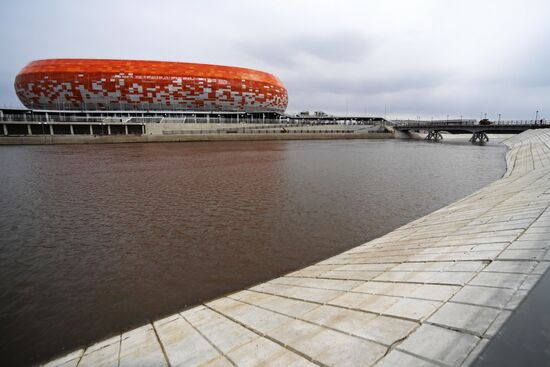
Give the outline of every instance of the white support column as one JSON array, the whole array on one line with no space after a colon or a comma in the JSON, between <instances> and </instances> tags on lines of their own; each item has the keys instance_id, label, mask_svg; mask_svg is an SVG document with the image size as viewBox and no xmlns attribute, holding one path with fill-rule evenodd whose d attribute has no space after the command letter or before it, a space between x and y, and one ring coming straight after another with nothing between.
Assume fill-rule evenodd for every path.
<instances>
[{"instance_id":1,"label":"white support column","mask_svg":"<svg viewBox=\"0 0 550 367\"><path fill-rule=\"evenodd\" d=\"M47 122L49 122L49 116L47 112L45 113L46 121Z\"/></svg>"},{"instance_id":2,"label":"white support column","mask_svg":"<svg viewBox=\"0 0 550 367\"><path fill-rule=\"evenodd\" d=\"M93 126L91 123L89 126L90 135L93 135Z\"/></svg>"},{"instance_id":3,"label":"white support column","mask_svg":"<svg viewBox=\"0 0 550 367\"><path fill-rule=\"evenodd\" d=\"M107 129L108 135L111 135L111 129L110 125L107 125Z\"/></svg>"},{"instance_id":4,"label":"white support column","mask_svg":"<svg viewBox=\"0 0 550 367\"><path fill-rule=\"evenodd\" d=\"M51 124L49 125L50 135L54 135L53 127Z\"/></svg>"},{"instance_id":5,"label":"white support column","mask_svg":"<svg viewBox=\"0 0 550 367\"><path fill-rule=\"evenodd\" d=\"M4 135L8 135L7 125L5 124L3 124L3 133Z\"/></svg>"},{"instance_id":6,"label":"white support column","mask_svg":"<svg viewBox=\"0 0 550 367\"><path fill-rule=\"evenodd\" d=\"M31 124L27 124L27 127L28 135L32 135L32 133Z\"/></svg>"},{"instance_id":7,"label":"white support column","mask_svg":"<svg viewBox=\"0 0 550 367\"><path fill-rule=\"evenodd\" d=\"M74 125L70 124L70 134L73 135L74 135L74 131L73 126Z\"/></svg>"},{"instance_id":8,"label":"white support column","mask_svg":"<svg viewBox=\"0 0 550 367\"><path fill-rule=\"evenodd\" d=\"M127 125L123 126L125 127L125 134L128 135L128 126Z\"/></svg>"}]
</instances>

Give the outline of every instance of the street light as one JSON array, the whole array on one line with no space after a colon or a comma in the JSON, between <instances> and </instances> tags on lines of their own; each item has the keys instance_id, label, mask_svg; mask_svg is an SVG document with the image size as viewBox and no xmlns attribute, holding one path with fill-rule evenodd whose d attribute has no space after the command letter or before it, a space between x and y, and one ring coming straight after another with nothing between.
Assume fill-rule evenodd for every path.
<instances>
[{"instance_id":1,"label":"street light","mask_svg":"<svg viewBox=\"0 0 550 367\"><path fill-rule=\"evenodd\" d=\"M538 119L538 115L539 111L537 109L536 113L535 124L536 124Z\"/></svg>"}]
</instances>

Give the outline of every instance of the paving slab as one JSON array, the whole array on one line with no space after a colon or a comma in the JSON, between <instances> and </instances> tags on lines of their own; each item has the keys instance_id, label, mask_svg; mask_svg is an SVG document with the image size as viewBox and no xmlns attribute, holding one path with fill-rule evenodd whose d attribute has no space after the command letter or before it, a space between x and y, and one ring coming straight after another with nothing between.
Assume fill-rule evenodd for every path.
<instances>
[{"instance_id":1,"label":"paving slab","mask_svg":"<svg viewBox=\"0 0 550 367\"><path fill-rule=\"evenodd\" d=\"M543 258L545 250L527 250L519 249L521 250L511 249L505 249L498 257L498 259L505 260L539 260Z\"/></svg>"},{"instance_id":2,"label":"paving slab","mask_svg":"<svg viewBox=\"0 0 550 367\"><path fill-rule=\"evenodd\" d=\"M113 367L117 367L119 358L121 339L120 335L90 346L87 348L78 365L79 366L84 366Z\"/></svg>"},{"instance_id":3,"label":"paving slab","mask_svg":"<svg viewBox=\"0 0 550 367\"><path fill-rule=\"evenodd\" d=\"M317 366L305 358L274 342L265 338L258 338L227 354L227 356L235 365L244 367L265 366L290 366L294 367L309 366Z\"/></svg>"},{"instance_id":4,"label":"paving slab","mask_svg":"<svg viewBox=\"0 0 550 367\"><path fill-rule=\"evenodd\" d=\"M343 307L363 310L374 313L379 314L385 311L395 304L400 301L400 297L394 297L379 295L374 295L358 293L346 293L329 302L329 304Z\"/></svg>"},{"instance_id":5,"label":"paving slab","mask_svg":"<svg viewBox=\"0 0 550 367\"><path fill-rule=\"evenodd\" d=\"M240 300L250 304L283 314L288 316L295 317L299 317L304 314L310 311L319 307L319 304L287 298L276 296L268 296L267 298L257 301L252 301Z\"/></svg>"},{"instance_id":6,"label":"paving slab","mask_svg":"<svg viewBox=\"0 0 550 367\"><path fill-rule=\"evenodd\" d=\"M508 310L502 310L498 315L487 330L486 331L484 337L489 338L493 338L497 332L501 329L504 324L508 319L511 316L512 312Z\"/></svg>"},{"instance_id":7,"label":"paving slab","mask_svg":"<svg viewBox=\"0 0 550 367\"><path fill-rule=\"evenodd\" d=\"M543 261L538 264L532 272L532 273L541 275L545 273L550 267L550 262L546 261Z\"/></svg>"},{"instance_id":8,"label":"paving slab","mask_svg":"<svg viewBox=\"0 0 550 367\"><path fill-rule=\"evenodd\" d=\"M243 325L246 325L260 334L265 334L271 330L289 322L293 318L271 311L265 310L265 309L242 303L236 302L239 307L230 307L228 308L218 307L212 302L212 308L223 314L227 315Z\"/></svg>"},{"instance_id":9,"label":"paving slab","mask_svg":"<svg viewBox=\"0 0 550 367\"><path fill-rule=\"evenodd\" d=\"M400 300L384 311L381 314L419 321L423 320L430 316L442 303L440 302L415 299L409 299L405 298Z\"/></svg>"},{"instance_id":10,"label":"paving slab","mask_svg":"<svg viewBox=\"0 0 550 367\"><path fill-rule=\"evenodd\" d=\"M471 304L488 307L503 308L510 301L516 290L502 288L484 287L468 285L464 287L454 296L450 300L454 302Z\"/></svg>"},{"instance_id":11,"label":"paving slab","mask_svg":"<svg viewBox=\"0 0 550 367\"><path fill-rule=\"evenodd\" d=\"M460 287L456 286L409 283L372 282L368 282L360 285L352 290L355 292L401 297L414 298L437 301L444 301L450 298Z\"/></svg>"},{"instance_id":12,"label":"paving slab","mask_svg":"<svg viewBox=\"0 0 550 367\"><path fill-rule=\"evenodd\" d=\"M349 290L359 285L365 283L361 281L349 280L321 279L315 279L297 278L289 276L278 278L269 283L290 285L303 286L314 288L326 289L333 290L343 290L341 291Z\"/></svg>"},{"instance_id":13,"label":"paving slab","mask_svg":"<svg viewBox=\"0 0 550 367\"><path fill-rule=\"evenodd\" d=\"M428 322L451 328L457 330L473 333L480 336L484 334L484 333L499 314L499 310L492 308L480 306L448 302L441 307L435 314L428 319Z\"/></svg>"},{"instance_id":14,"label":"paving slab","mask_svg":"<svg viewBox=\"0 0 550 367\"><path fill-rule=\"evenodd\" d=\"M480 339L474 335L463 333L432 325L424 324L397 347L397 349L430 360L452 366L459 366L467 357L477 344Z\"/></svg>"},{"instance_id":15,"label":"paving slab","mask_svg":"<svg viewBox=\"0 0 550 367\"><path fill-rule=\"evenodd\" d=\"M342 291L314 288L308 287L290 286L279 284L264 283L251 288L251 290L288 297L301 300L305 300L320 303L325 303L343 294Z\"/></svg>"},{"instance_id":16,"label":"paving slab","mask_svg":"<svg viewBox=\"0 0 550 367\"><path fill-rule=\"evenodd\" d=\"M420 367L431 367L440 366L440 364L426 360L398 350L392 350L389 354L382 358L375 366L378 367L393 367L397 366Z\"/></svg>"},{"instance_id":17,"label":"paving slab","mask_svg":"<svg viewBox=\"0 0 550 367\"><path fill-rule=\"evenodd\" d=\"M156 336L152 325L149 324L121 335L121 344L119 366L168 366L168 365Z\"/></svg>"},{"instance_id":18,"label":"paving slab","mask_svg":"<svg viewBox=\"0 0 550 367\"><path fill-rule=\"evenodd\" d=\"M531 274L526 277L525 281L521 284L520 289L523 290L529 290L534 287L541 277L541 274Z\"/></svg>"},{"instance_id":19,"label":"paving slab","mask_svg":"<svg viewBox=\"0 0 550 367\"><path fill-rule=\"evenodd\" d=\"M483 271L490 272L499 272L514 273L529 274L534 268L538 263L535 261L515 261L494 261L486 267L485 267Z\"/></svg>"},{"instance_id":20,"label":"paving slab","mask_svg":"<svg viewBox=\"0 0 550 367\"><path fill-rule=\"evenodd\" d=\"M270 337L290 346L302 353L323 364L333 366L347 366L370 365L384 355L387 348L379 344L324 328L304 322L300 320L292 320L292 321L269 333Z\"/></svg>"},{"instance_id":21,"label":"paving slab","mask_svg":"<svg viewBox=\"0 0 550 367\"><path fill-rule=\"evenodd\" d=\"M470 366L482 352L489 342L489 340L487 339L481 339L474 349L472 351L468 356L462 363L461 366Z\"/></svg>"},{"instance_id":22,"label":"paving slab","mask_svg":"<svg viewBox=\"0 0 550 367\"><path fill-rule=\"evenodd\" d=\"M526 277L525 275L517 274L503 273L481 272L472 279L468 284L473 285L491 287L497 287L515 289L519 288L521 284L522 284Z\"/></svg>"},{"instance_id":23,"label":"paving slab","mask_svg":"<svg viewBox=\"0 0 550 367\"><path fill-rule=\"evenodd\" d=\"M413 330L419 325L415 322L384 316L377 316L373 314L330 306L322 306L303 316L303 319L320 325L325 326L380 343L389 346L408 335Z\"/></svg>"},{"instance_id":24,"label":"paving slab","mask_svg":"<svg viewBox=\"0 0 550 367\"><path fill-rule=\"evenodd\" d=\"M202 334L211 343L220 351L226 354L233 350L246 344L260 337L259 335L237 323L209 309L204 310L188 316L186 316L186 320Z\"/></svg>"}]
</instances>

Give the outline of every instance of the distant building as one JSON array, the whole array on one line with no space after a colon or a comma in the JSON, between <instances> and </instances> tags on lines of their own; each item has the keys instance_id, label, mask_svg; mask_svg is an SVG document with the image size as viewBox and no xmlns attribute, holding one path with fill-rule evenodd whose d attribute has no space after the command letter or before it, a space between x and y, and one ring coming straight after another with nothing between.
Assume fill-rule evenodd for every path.
<instances>
[{"instance_id":1,"label":"distant building","mask_svg":"<svg viewBox=\"0 0 550 367\"><path fill-rule=\"evenodd\" d=\"M320 111L315 111L314 114L315 117L326 117L329 115L325 113L326 112Z\"/></svg>"},{"instance_id":2,"label":"distant building","mask_svg":"<svg viewBox=\"0 0 550 367\"><path fill-rule=\"evenodd\" d=\"M279 79L273 75L260 71L237 67L175 62L121 60L80 59L50 59L30 62L15 78L15 90L22 103L29 109L54 110L156 110L226 111L249 112L270 112L283 113L287 107L288 99L287 90Z\"/></svg>"}]
</instances>

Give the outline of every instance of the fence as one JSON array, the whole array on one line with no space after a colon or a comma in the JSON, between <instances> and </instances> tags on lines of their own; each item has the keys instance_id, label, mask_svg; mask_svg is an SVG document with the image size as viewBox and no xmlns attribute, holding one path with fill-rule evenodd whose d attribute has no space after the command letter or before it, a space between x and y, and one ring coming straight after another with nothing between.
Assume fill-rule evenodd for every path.
<instances>
[{"instance_id":1,"label":"fence","mask_svg":"<svg viewBox=\"0 0 550 367\"><path fill-rule=\"evenodd\" d=\"M411 127L420 126L467 126L480 125L478 121L474 120L455 121L437 120L432 121L396 121L396 127L403 126ZM544 119L540 120L512 120L490 121L489 126L517 126L540 125L548 125L549 123Z\"/></svg>"},{"instance_id":2,"label":"fence","mask_svg":"<svg viewBox=\"0 0 550 367\"><path fill-rule=\"evenodd\" d=\"M355 133L355 131L346 129L344 130L331 129L327 130L319 129L249 129L211 129L203 130L196 129L192 130L167 130L163 131L163 135L190 134L229 134L233 133L246 134L272 134L277 133L294 134L298 133L305 134L316 134L321 133L330 134Z\"/></svg>"}]
</instances>

